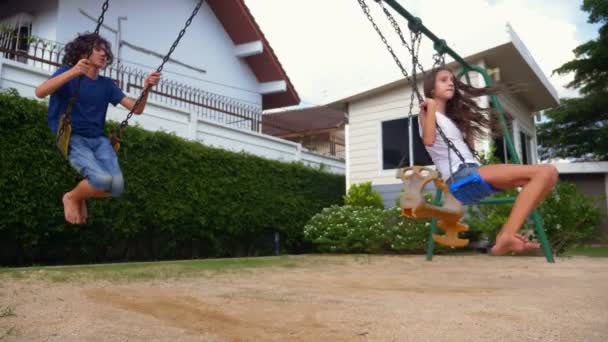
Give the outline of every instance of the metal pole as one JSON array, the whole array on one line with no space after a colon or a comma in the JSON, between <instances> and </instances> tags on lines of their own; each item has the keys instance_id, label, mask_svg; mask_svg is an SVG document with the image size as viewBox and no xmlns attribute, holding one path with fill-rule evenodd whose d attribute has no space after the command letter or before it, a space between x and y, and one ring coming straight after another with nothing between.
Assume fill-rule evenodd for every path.
<instances>
[{"instance_id":1,"label":"metal pole","mask_svg":"<svg viewBox=\"0 0 608 342\"><path fill-rule=\"evenodd\" d=\"M447 45L446 41L439 38L432 32L422 24L422 20L419 18L414 16L402 7L397 1L393 0L382 0L393 8L397 12L407 19L410 24L410 29L420 31L433 41L435 47L441 49L457 61L467 69L471 69L470 65Z\"/></svg>"},{"instance_id":2,"label":"metal pole","mask_svg":"<svg viewBox=\"0 0 608 342\"><path fill-rule=\"evenodd\" d=\"M274 236L274 240L275 254L276 255L278 256L280 252L280 237L278 232L275 232Z\"/></svg>"},{"instance_id":3,"label":"metal pole","mask_svg":"<svg viewBox=\"0 0 608 342\"><path fill-rule=\"evenodd\" d=\"M120 61L122 42L122 30L121 21L124 20L128 20L128 17L124 16L119 16L117 19L118 23L117 27L117 31L116 40L117 40L116 45L116 64L118 68L120 65Z\"/></svg>"}]
</instances>

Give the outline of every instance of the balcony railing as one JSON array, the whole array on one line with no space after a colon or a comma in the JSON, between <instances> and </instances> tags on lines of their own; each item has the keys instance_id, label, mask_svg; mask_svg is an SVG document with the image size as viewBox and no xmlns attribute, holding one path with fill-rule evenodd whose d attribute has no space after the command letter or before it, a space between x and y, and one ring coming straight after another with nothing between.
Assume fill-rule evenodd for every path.
<instances>
[{"instance_id":1,"label":"balcony railing","mask_svg":"<svg viewBox=\"0 0 608 342\"><path fill-rule=\"evenodd\" d=\"M187 84L175 81L164 77L150 93L150 99L197 114L201 118L218 122L237 128L260 132L262 110L261 105L251 104L238 99L206 91ZM44 70L53 71L60 66L64 53L64 44L29 36L18 35L15 31L0 30L0 57L24 63ZM102 75L113 79L123 91L139 93L143 87L146 72L134 67L119 65L111 65L102 71Z\"/></svg>"},{"instance_id":2,"label":"balcony railing","mask_svg":"<svg viewBox=\"0 0 608 342\"><path fill-rule=\"evenodd\" d=\"M345 146L343 141L339 141L334 139L329 140L331 141L325 141L313 143L303 143L303 146L310 151L320 155L326 156L330 156L337 159L341 160L345 160Z\"/></svg>"},{"instance_id":3,"label":"balcony railing","mask_svg":"<svg viewBox=\"0 0 608 342\"><path fill-rule=\"evenodd\" d=\"M206 91L199 88L164 77L150 93L149 98L161 103L169 105L196 114L201 118L221 123L241 129L261 132L262 122L262 110L261 105L256 105L234 98ZM17 31L0 28L0 57L20 62L41 69L53 72L60 66L64 55L64 44L35 37L21 34ZM102 71L102 75L113 79L123 91L137 94L142 90L146 72L137 68L122 64L109 66ZM303 144L304 147L317 154L333 157L339 159L344 159L344 141L326 141L313 144ZM291 131L294 127L287 127L283 124L266 119L264 125L275 127L287 132Z\"/></svg>"}]
</instances>

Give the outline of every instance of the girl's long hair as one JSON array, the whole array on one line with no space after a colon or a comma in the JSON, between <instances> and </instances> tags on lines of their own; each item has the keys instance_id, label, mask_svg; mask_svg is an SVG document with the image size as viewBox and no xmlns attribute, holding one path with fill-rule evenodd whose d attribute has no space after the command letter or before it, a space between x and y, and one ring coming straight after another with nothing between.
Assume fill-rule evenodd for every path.
<instances>
[{"instance_id":1,"label":"girl's long hair","mask_svg":"<svg viewBox=\"0 0 608 342\"><path fill-rule=\"evenodd\" d=\"M462 82L455 77L452 71L444 67L439 67L426 74L424 81L424 95L428 98L433 98L432 93L438 73L442 71L447 71L452 74L455 91L452 99L448 100L446 104L446 111L445 115L450 118L461 131L468 146L473 150L473 142L477 139L481 139L487 136L489 131L491 135L501 135L501 130L496 119L496 112L491 108L482 108L475 102L474 98L481 96L495 94L503 88L493 87L476 88Z\"/></svg>"},{"instance_id":2,"label":"girl's long hair","mask_svg":"<svg viewBox=\"0 0 608 342\"><path fill-rule=\"evenodd\" d=\"M65 46L65 54L62 60L63 64L71 67L77 64L79 60L86 56L90 55L94 47L98 47L103 46L106 52L107 65L111 65L113 61L113 55L111 51L111 44L99 35L94 33L84 33L79 35Z\"/></svg>"}]
</instances>

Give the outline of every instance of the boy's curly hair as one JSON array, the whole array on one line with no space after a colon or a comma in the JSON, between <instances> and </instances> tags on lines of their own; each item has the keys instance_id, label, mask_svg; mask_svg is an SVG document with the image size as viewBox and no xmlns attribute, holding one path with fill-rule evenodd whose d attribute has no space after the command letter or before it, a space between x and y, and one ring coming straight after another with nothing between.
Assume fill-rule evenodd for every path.
<instances>
[{"instance_id":1,"label":"boy's curly hair","mask_svg":"<svg viewBox=\"0 0 608 342\"><path fill-rule=\"evenodd\" d=\"M80 59L91 54L94 47L103 47L106 53L107 65L111 65L113 61L113 55L111 51L111 45L108 41L97 34L88 32L79 35L65 46L65 54L62 61L63 64L71 67L77 64Z\"/></svg>"}]
</instances>

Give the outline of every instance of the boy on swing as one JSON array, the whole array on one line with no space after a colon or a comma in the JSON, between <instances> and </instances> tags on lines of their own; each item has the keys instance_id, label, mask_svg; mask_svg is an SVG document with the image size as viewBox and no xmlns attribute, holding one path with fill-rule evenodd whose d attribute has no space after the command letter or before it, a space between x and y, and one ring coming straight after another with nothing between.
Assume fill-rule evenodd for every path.
<instances>
[{"instance_id":1,"label":"boy on swing","mask_svg":"<svg viewBox=\"0 0 608 342\"><path fill-rule=\"evenodd\" d=\"M68 161L84 178L77 186L63 196L64 213L66 221L72 224L85 224L87 219L86 200L92 198L117 197L124 191L124 181L115 151L104 131L108 104L110 103L115 106L119 103L136 114L141 114L144 110L147 100L147 93L135 109L135 101L124 94L112 79L99 75L100 71L112 63L113 59L110 43L96 33L86 33L79 36L66 45L62 64L50 78L37 87L35 93L39 99L51 95L48 113L48 124L53 133L57 134L60 116L65 112L80 76L81 78L80 89L71 114L72 133L69 144ZM161 74L153 71L145 79L144 88L158 84Z\"/></svg>"}]
</instances>

